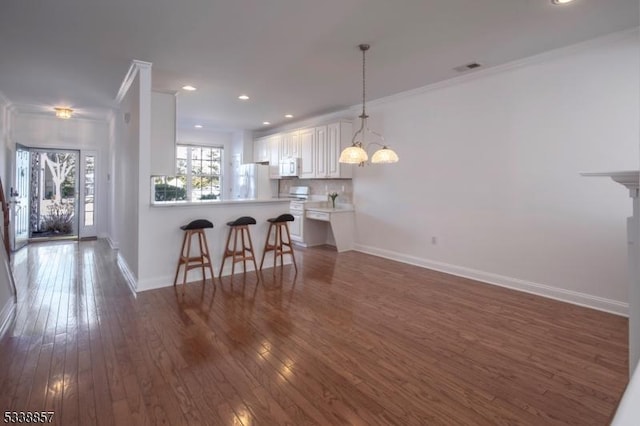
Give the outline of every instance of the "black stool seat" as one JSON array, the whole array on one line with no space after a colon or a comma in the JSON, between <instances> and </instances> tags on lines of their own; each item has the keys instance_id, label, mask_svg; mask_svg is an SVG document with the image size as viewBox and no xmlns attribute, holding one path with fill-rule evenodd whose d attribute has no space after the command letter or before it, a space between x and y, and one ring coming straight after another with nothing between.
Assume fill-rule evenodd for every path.
<instances>
[{"instance_id":1,"label":"black stool seat","mask_svg":"<svg viewBox=\"0 0 640 426\"><path fill-rule=\"evenodd\" d=\"M198 219L193 221L186 225L181 226L180 229L185 230L192 230L201 229L212 228L214 227L213 223L205 219Z\"/></svg>"},{"instance_id":2,"label":"black stool seat","mask_svg":"<svg viewBox=\"0 0 640 426\"><path fill-rule=\"evenodd\" d=\"M282 214L276 218L273 218L267 219L268 222L273 223L278 223L285 222L294 221L294 219L293 215L286 213L287 214Z\"/></svg>"},{"instance_id":3,"label":"black stool seat","mask_svg":"<svg viewBox=\"0 0 640 426\"><path fill-rule=\"evenodd\" d=\"M187 281L187 274L189 270L197 268L202 268L203 286L207 278L205 272L207 268L211 275L211 280L213 285L214 270L213 270L205 232L204 230L215 226L211 222L205 219L198 219L192 221L186 225L179 227L184 231L184 236L174 280L174 286L176 286L181 266L184 266L184 273L182 283L182 293L184 294L185 288ZM199 252L194 257L191 252L192 241L192 237L197 237L196 251L199 247Z\"/></svg>"},{"instance_id":4,"label":"black stool seat","mask_svg":"<svg viewBox=\"0 0 640 426\"><path fill-rule=\"evenodd\" d=\"M227 222L227 225L232 227L237 226L253 225L257 223L255 219L255 218L248 216L244 216L234 220L236 221Z\"/></svg>"}]
</instances>

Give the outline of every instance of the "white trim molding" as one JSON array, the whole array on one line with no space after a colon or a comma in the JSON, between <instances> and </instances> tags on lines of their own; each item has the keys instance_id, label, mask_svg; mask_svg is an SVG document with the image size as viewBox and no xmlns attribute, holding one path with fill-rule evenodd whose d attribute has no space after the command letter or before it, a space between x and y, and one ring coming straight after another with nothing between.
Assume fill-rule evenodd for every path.
<instances>
[{"instance_id":1,"label":"white trim molding","mask_svg":"<svg viewBox=\"0 0 640 426\"><path fill-rule=\"evenodd\" d=\"M628 316L628 304L626 303L583 293L519 279L474 269L422 258L356 243L355 250L364 253L389 259L408 264L442 272L457 276L528 293L573 304L611 313L622 316Z\"/></svg>"},{"instance_id":2,"label":"white trim molding","mask_svg":"<svg viewBox=\"0 0 640 426\"><path fill-rule=\"evenodd\" d=\"M16 305L16 301L15 296L11 296L7 301L5 305L0 312L0 337L4 335L10 324L15 313Z\"/></svg>"},{"instance_id":3,"label":"white trim molding","mask_svg":"<svg viewBox=\"0 0 640 426\"><path fill-rule=\"evenodd\" d=\"M137 281L134 274L132 272L123 256L118 251L117 258L117 264L119 268L122 273L125 280L134 297L137 297Z\"/></svg>"},{"instance_id":4,"label":"white trim molding","mask_svg":"<svg viewBox=\"0 0 640 426\"><path fill-rule=\"evenodd\" d=\"M152 63L137 60L133 60L127 73L121 84L121 85L115 98L116 103L119 104L121 103L128 90L135 78L139 70L144 68L149 70L152 66Z\"/></svg>"}]
</instances>

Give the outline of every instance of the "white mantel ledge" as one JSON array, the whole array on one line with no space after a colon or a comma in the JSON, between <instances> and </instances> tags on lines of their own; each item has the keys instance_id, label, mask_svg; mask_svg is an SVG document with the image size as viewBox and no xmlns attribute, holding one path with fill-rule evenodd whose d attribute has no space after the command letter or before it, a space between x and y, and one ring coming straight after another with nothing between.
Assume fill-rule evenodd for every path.
<instances>
[{"instance_id":1,"label":"white mantel ledge","mask_svg":"<svg viewBox=\"0 0 640 426\"><path fill-rule=\"evenodd\" d=\"M638 189L640 188L640 170L633 170L629 171L622 171L600 172L583 172L579 174L586 177L609 177L616 182L623 185L628 188L631 192L631 196L633 197L637 196Z\"/></svg>"}]
</instances>

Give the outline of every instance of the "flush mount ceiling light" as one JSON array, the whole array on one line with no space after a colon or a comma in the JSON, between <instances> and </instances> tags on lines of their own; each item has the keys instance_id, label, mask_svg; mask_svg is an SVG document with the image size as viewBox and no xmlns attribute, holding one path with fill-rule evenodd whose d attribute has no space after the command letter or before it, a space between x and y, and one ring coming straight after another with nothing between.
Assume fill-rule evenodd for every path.
<instances>
[{"instance_id":1,"label":"flush mount ceiling light","mask_svg":"<svg viewBox=\"0 0 640 426\"><path fill-rule=\"evenodd\" d=\"M398 155L385 144L384 138L381 134L369 129L367 125L367 120L368 116L365 109L366 93L365 64L365 52L371 47L367 44L360 44L359 48L362 52L362 113L359 117L361 120L361 125L358 131L354 135L352 141L352 146L345 148L340 155L339 162L349 164L357 164L364 167L368 159L367 149L369 145L376 145L382 147L374 153L371 159L371 163L377 164L388 163L395 163L399 161ZM382 143L370 142L365 145L365 137L367 133L375 137L379 138Z\"/></svg>"},{"instance_id":2,"label":"flush mount ceiling light","mask_svg":"<svg viewBox=\"0 0 640 426\"><path fill-rule=\"evenodd\" d=\"M238 95L238 99L243 100L248 100L251 98L247 95L243 94L239 96Z\"/></svg>"},{"instance_id":3,"label":"flush mount ceiling light","mask_svg":"<svg viewBox=\"0 0 640 426\"><path fill-rule=\"evenodd\" d=\"M284 117L289 119L294 117L293 116L292 114L291 114L285 114Z\"/></svg>"},{"instance_id":4,"label":"flush mount ceiling light","mask_svg":"<svg viewBox=\"0 0 640 426\"><path fill-rule=\"evenodd\" d=\"M573 2L575 0L551 0L551 3L555 5L561 5Z\"/></svg>"},{"instance_id":5,"label":"flush mount ceiling light","mask_svg":"<svg viewBox=\"0 0 640 426\"><path fill-rule=\"evenodd\" d=\"M195 128L199 129L203 128L203 125L199 124L195 124L194 127Z\"/></svg>"},{"instance_id":6,"label":"flush mount ceiling light","mask_svg":"<svg viewBox=\"0 0 640 426\"><path fill-rule=\"evenodd\" d=\"M268 125L272 124L268 121L263 121L262 125L263 124L264 125Z\"/></svg>"},{"instance_id":7,"label":"flush mount ceiling light","mask_svg":"<svg viewBox=\"0 0 640 426\"><path fill-rule=\"evenodd\" d=\"M197 90L196 87L190 85L186 85L181 88L184 90L189 91L193 91Z\"/></svg>"},{"instance_id":8,"label":"flush mount ceiling light","mask_svg":"<svg viewBox=\"0 0 640 426\"><path fill-rule=\"evenodd\" d=\"M65 119L70 119L72 116L73 111L71 108L61 107L55 107L54 109L56 117L58 118Z\"/></svg>"}]
</instances>

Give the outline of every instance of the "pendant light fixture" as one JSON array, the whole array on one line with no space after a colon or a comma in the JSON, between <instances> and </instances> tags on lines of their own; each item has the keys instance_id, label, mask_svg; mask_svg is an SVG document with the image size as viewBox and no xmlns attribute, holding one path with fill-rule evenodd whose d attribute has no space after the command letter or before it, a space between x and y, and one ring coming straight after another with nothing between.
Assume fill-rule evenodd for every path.
<instances>
[{"instance_id":1,"label":"pendant light fixture","mask_svg":"<svg viewBox=\"0 0 640 426\"><path fill-rule=\"evenodd\" d=\"M359 48L362 52L362 114L358 117L362 120L359 130L354 134L351 146L344 149L341 154L339 159L339 163L356 164L360 166L364 166L368 160L368 156L366 149L370 145L376 145L382 147L374 153L371 159L371 163L377 164L388 163L394 163L399 161L397 154L386 145L383 137L380 133L370 130L367 124L367 116L365 107L366 95L366 68L365 53L371 47L367 44L360 44ZM380 139L382 143L370 142L365 145L365 137L367 133Z\"/></svg>"},{"instance_id":2,"label":"pendant light fixture","mask_svg":"<svg viewBox=\"0 0 640 426\"><path fill-rule=\"evenodd\" d=\"M56 117L58 118L65 119L70 119L72 116L73 111L71 108L61 107L55 107L54 109Z\"/></svg>"}]
</instances>

